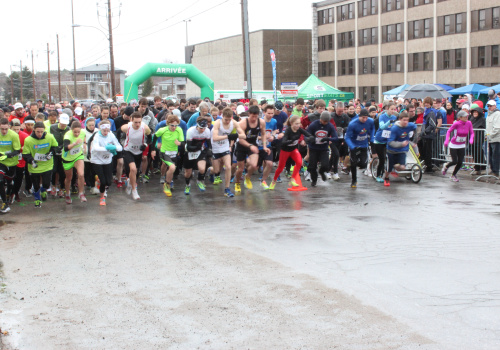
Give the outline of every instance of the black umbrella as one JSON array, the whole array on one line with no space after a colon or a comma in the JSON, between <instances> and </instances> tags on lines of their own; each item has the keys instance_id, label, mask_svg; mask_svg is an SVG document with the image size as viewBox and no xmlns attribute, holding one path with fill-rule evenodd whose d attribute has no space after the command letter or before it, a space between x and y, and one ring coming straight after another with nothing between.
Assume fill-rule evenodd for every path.
<instances>
[{"instance_id":1,"label":"black umbrella","mask_svg":"<svg viewBox=\"0 0 500 350\"><path fill-rule=\"evenodd\" d=\"M430 97L434 99L439 98L448 98L452 96L452 95L441 87L433 84L417 84L411 86L407 88L399 94L399 97L411 99L412 98L419 99L423 99L426 97Z\"/></svg>"}]
</instances>

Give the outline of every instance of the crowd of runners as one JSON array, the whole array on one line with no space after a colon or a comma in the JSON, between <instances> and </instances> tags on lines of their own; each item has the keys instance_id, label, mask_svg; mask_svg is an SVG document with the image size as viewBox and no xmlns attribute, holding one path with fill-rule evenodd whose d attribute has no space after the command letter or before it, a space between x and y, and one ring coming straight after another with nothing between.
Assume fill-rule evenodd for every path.
<instances>
[{"instance_id":1,"label":"crowd of runners","mask_svg":"<svg viewBox=\"0 0 500 350\"><path fill-rule=\"evenodd\" d=\"M73 101L45 104L40 100L33 104L5 106L0 110L0 195L2 200L1 213L9 213L12 202L33 196L35 208L39 208L50 196L64 198L67 204L72 204L72 193L82 202L87 202L86 194L99 195L99 204L105 206L109 188L122 188L134 200L140 200L138 185L153 181L152 176L157 174L166 196L171 198L174 187L182 189L190 196L194 182L200 192L204 192L208 184L219 187L224 196L231 197L242 192L241 182L247 190L252 190L257 177L262 190L272 190L285 179L291 188L301 186L301 176L315 188L319 179L324 182L340 180L340 175L351 177L351 188L357 188L357 169L363 169L365 175L371 175L367 167L371 159L378 158L375 181L390 187L390 177L406 169L406 155L410 147L420 148L426 173L433 172L432 149L441 125L450 125L444 145L450 148L452 162L444 164L441 170L444 176L450 167L454 167L451 179L458 182L457 173L462 165L466 144L485 141L474 139L474 129L486 128L492 150L491 169L497 176L500 157L500 100L493 91L486 106L488 118L484 115L482 106L470 96L459 99L456 106L440 99L406 100L396 98L377 104L373 101L352 101L348 103L321 100L305 101L300 98L292 103L258 101L252 98L249 102L227 103L222 101L180 100L176 103L156 97L151 101L145 98L116 105L111 99L102 104L88 105Z\"/></svg>"}]
</instances>

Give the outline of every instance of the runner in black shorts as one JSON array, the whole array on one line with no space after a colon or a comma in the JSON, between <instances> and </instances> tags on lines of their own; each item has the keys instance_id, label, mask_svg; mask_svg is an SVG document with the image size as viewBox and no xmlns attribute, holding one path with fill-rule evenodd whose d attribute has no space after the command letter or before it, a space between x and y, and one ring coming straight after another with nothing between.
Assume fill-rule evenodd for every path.
<instances>
[{"instance_id":1,"label":"runner in black shorts","mask_svg":"<svg viewBox=\"0 0 500 350\"><path fill-rule=\"evenodd\" d=\"M190 182L192 175L192 170L197 167L198 171L198 179L197 184L202 193L206 190L204 182L206 169L206 160L207 156L212 156L211 145L211 134L208 128L208 120L203 116L197 117L197 125L188 129L186 136L186 150L184 162L186 187L185 188L185 194L190 195Z\"/></svg>"}]
</instances>

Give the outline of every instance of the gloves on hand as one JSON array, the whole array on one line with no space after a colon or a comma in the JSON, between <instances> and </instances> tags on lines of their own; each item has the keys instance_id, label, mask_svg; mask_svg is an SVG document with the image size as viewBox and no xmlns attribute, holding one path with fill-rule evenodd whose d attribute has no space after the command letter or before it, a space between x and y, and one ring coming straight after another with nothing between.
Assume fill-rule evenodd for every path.
<instances>
[{"instance_id":1,"label":"gloves on hand","mask_svg":"<svg viewBox=\"0 0 500 350\"><path fill-rule=\"evenodd\" d=\"M147 147L147 145L146 144L142 144L140 147L140 151L144 151Z\"/></svg>"},{"instance_id":2,"label":"gloves on hand","mask_svg":"<svg viewBox=\"0 0 500 350\"><path fill-rule=\"evenodd\" d=\"M322 143L328 142L330 139L327 137L325 137L320 140Z\"/></svg>"},{"instance_id":3,"label":"gloves on hand","mask_svg":"<svg viewBox=\"0 0 500 350\"><path fill-rule=\"evenodd\" d=\"M308 143L314 143L315 141L315 137L313 136L308 136L310 137L305 137L305 141Z\"/></svg>"},{"instance_id":4,"label":"gloves on hand","mask_svg":"<svg viewBox=\"0 0 500 350\"><path fill-rule=\"evenodd\" d=\"M7 155L3 154L5 155L0 156L0 161L3 161L7 159Z\"/></svg>"},{"instance_id":5,"label":"gloves on hand","mask_svg":"<svg viewBox=\"0 0 500 350\"><path fill-rule=\"evenodd\" d=\"M228 137L228 140L232 141L236 141L237 137L238 139L238 135L237 133L233 133L231 134L230 134L226 137Z\"/></svg>"},{"instance_id":6,"label":"gloves on hand","mask_svg":"<svg viewBox=\"0 0 500 350\"><path fill-rule=\"evenodd\" d=\"M46 159L49 160L51 159L53 155L52 152L50 152L46 154Z\"/></svg>"},{"instance_id":7,"label":"gloves on hand","mask_svg":"<svg viewBox=\"0 0 500 350\"><path fill-rule=\"evenodd\" d=\"M38 167L38 165L36 161L34 159L31 164L32 164L32 168L34 169Z\"/></svg>"},{"instance_id":8,"label":"gloves on hand","mask_svg":"<svg viewBox=\"0 0 500 350\"><path fill-rule=\"evenodd\" d=\"M112 144L107 144L105 148L106 148L106 150L112 153L114 152L112 151L116 151L116 145Z\"/></svg>"}]
</instances>

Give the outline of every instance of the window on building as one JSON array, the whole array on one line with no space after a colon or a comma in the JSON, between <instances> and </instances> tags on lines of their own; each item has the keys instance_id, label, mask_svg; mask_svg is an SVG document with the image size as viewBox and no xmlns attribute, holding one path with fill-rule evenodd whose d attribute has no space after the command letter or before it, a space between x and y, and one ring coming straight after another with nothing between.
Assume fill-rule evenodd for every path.
<instances>
[{"instance_id":1,"label":"window on building","mask_svg":"<svg viewBox=\"0 0 500 350\"><path fill-rule=\"evenodd\" d=\"M387 25L386 28L386 40L387 42L391 42L392 40L392 25Z\"/></svg>"},{"instance_id":2,"label":"window on building","mask_svg":"<svg viewBox=\"0 0 500 350\"><path fill-rule=\"evenodd\" d=\"M450 33L451 21L451 16L449 15L445 16L444 17L444 34L448 34Z\"/></svg>"},{"instance_id":3,"label":"window on building","mask_svg":"<svg viewBox=\"0 0 500 350\"><path fill-rule=\"evenodd\" d=\"M428 4L431 3L431 0L424 0L423 2L424 4Z\"/></svg>"},{"instance_id":4,"label":"window on building","mask_svg":"<svg viewBox=\"0 0 500 350\"><path fill-rule=\"evenodd\" d=\"M398 72L401 72L402 70L402 55L396 55L396 69L394 69Z\"/></svg>"},{"instance_id":5,"label":"window on building","mask_svg":"<svg viewBox=\"0 0 500 350\"><path fill-rule=\"evenodd\" d=\"M413 0L413 6L417 6L421 3L420 2L419 0Z\"/></svg>"},{"instance_id":6,"label":"window on building","mask_svg":"<svg viewBox=\"0 0 500 350\"><path fill-rule=\"evenodd\" d=\"M444 50L443 53L443 69L449 69L450 67L450 51L448 50Z\"/></svg>"},{"instance_id":7,"label":"window on building","mask_svg":"<svg viewBox=\"0 0 500 350\"><path fill-rule=\"evenodd\" d=\"M386 56L386 72L388 73L392 71L392 63L391 56Z\"/></svg>"},{"instance_id":8,"label":"window on building","mask_svg":"<svg viewBox=\"0 0 500 350\"><path fill-rule=\"evenodd\" d=\"M334 36L333 34L326 37L328 37L328 50L333 50L334 48Z\"/></svg>"},{"instance_id":9,"label":"window on building","mask_svg":"<svg viewBox=\"0 0 500 350\"><path fill-rule=\"evenodd\" d=\"M348 45L349 47L353 47L354 45L354 33L355 32L352 31L348 32Z\"/></svg>"},{"instance_id":10,"label":"window on building","mask_svg":"<svg viewBox=\"0 0 500 350\"><path fill-rule=\"evenodd\" d=\"M391 11L392 9L392 0L386 0L386 11Z\"/></svg>"},{"instance_id":11,"label":"window on building","mask_svg":"<svg viewBox=\"0 0 500 350\"><path fill-rule=\"evenodd\" d=\"M348 5L348 17L349 19L353 19L354 17L354 3L352 3Z\"/></svg>"},{"instance_id":12,"label":"window on building","mask_svg":"<svg viewBox=\"0 0 500 350\"><path fill-rule=\"evenodd\" d=\"M424 70L432 70L431 63L431 53L429 52L424 52Z\"/></svg>"},{"instance_id":13,"label":"window on building","mask_svg":"<svg viewBox=\"0 0 500 350\"><path fill-rule=\"evenodd\" d=\"M396 41L401 41L402 39L402 24L400 23L398 24L396 24Z\"/></svg>"},{"instance_id":14,"label":"window on building","mask_svg":"<svg viewBox=\"0 0 500 350\"><path fill-rule=\"evenodd\" d=\"M376 57L372 57L371 60L371 72L372 74L376 74L377 72L377 59Z\"/></svg>"},{"instance_id":15,"label":"window on building","mask_svg":"<svg viewBox=\"0 0 500 350\"><path fill-rule=\"evenodd\" d=\"M340 60L340 75L346 75L346 60L342 60L341 62Z\"/></svg>"},{"instance_id":16,"label":"window on building","mask_svg":"<svg viewBox=\"0 0 500 350\"><path fill-rule=\"evenodd\" d=\"M486 25L486 10L480 10L478 11L479 21L479 30L481 30L485 29Z\"/></svg>"},{"instance_id":17,"label":"window on building","mask_svg":"<svg viewBox=\"0 0 500 350\"><path fill-rule=\"evenodd\" d=\"M363 45L367 45L369 44L368 37L368 29L364 29L362 33L363 33Z\"/></svg>"},{"instance_id":18,"label":"window on building","mask_svg":"<svg viewBox=\"0 0 500 350\"><path fill-rule=\"evenodd\" d=\"M419 55L418 53L414 53L413 56L413 71L418 71L419 69Z\"/></svg>"},{"instance_id":19,"label":"window on building","mask_svg":"<svg viewBox=\"0 0 500 350\"><path fill-rule=\"evenodd\" d=\"M377 28L372 28L371 31L371 43L373 44L377 44L377 39L376 41L377 35Z\"/></svg>"},{"instance_id":20,"label":"window on building","mask_svg":"<svg viewBox=\"0 0 500 350\"><path fill-rule=\"evenodd\" d=\"M363 58L362 61L362 71L363 73L361 74L368 74L368 58Z\"/></svg>"},{"instance_id":21,"label":"window on building","mask_svg":"<svg viewBox=\"0 0 500 350\"><path fill-rule=\"evenodd\" d=\"M463 14L461 13L457 14L456 13L455 22L455 33L460 33L462 32L463 20Z\"/></svg>"},{"instance_id":22,"label":"window on building","mask_svg":"<svg viewBox=\"0 0 500 350\"><path fill-rule=\"evenodd\" d=\"M340 20L343 21L347 19L347 12L348 10L347 5L343 5L342 7L341 5L340 11L341 9L341 13Z\"/></svg>"},{"instance_id":23,"label":"window on building","mask_svg":"<svg viewBox=\"0 0 500 350\"><path fill-rule=\"evenodd\" d=\"M402 8L402 0L395 0L395 9L398 10Z\"/></svg>"},{"instance_id":24,"label":"window on building","mask_svg":"<svg viewBox=\"0 0 500 350\"><path fill-rule=\"evenodd\" d=\"M462 49L455 49L455 68L462 68Z\"/></svg>"},{"instance_id":25,"label":"window on building","mask_svg":"<svg viewBox=\"0 0 500 350\"><path fill-rule=\"evenodd\" d=\"M430 37L432 34L430 29L431 23L431 19L424 19L424 37Z\"/></svg>"},{"instance_id":26,"label":"window on building","mask_svg":"<svg viewBox=\"0 0 500 350\"><path fill-rule=\"evenodd\" d=\"M368 9L369 1L371 0L362 0L362 15L363 17L368 15Z\"/></svg>"},{"instance_id":27,"label":"window on building","mask_svg":"<svg viewBox=\"0 0 500 350\"><path fill-rule=\"evenodd\" d=\"M334 21L334 17L333 17L334 12L334 8L330 8L329 10L328 8L328 23L333 23Z\"/></svg>"},{"instance_id":28,"label":"window on building","mask_svg":"<svg viewBox=\"0 0 500 350\"><path fill-rule=\"evenodd\" d=\"M371 15L373 15L377 14L377 4L378 0L371 0Z\"/></svg>"},{"instance_id":29,"label":"window on building","mask_svg":"<svg viewBox=\"0 0 500 350\"><path fill-rule=\"evenodd\" d=\"M350 59L349 61L348 59L348 73L349 75L353 75L354 73L354 59Z\"/></svg>"},{"instance_id":30,"label":"window on building","mask_svg":"<svg viewBox=\"0 0 500 350\"><path fill-rule=\"evenodd\" d=\"M322 25L323 23L323 11L318 11L317 14L317 19L318 25Z\"/></svg>"},{"instance_id":31,"label":"window on building","mask_svg":"<svg viewBox=\"0 0 500 350\"><path fill-rule=\"evenodd\" d=\"M498 66L499 64L499 45L493 45L491 48L491 65L494 66Z\"/></svg>"},{"instance_id":32,"label":"window on building","mask_svg":"<svg viewBox=\"0 0 500 350\"><path fill-rule=\"evenodd\" d=\"M496 7L492 9L492 28L499 28L500 26L500 7Z\"/></svg>"},{"instance_id":33,"label":"window on building","mask_svg":"<svg viewBox=\"0 0 500 350\"><path fill-rule=\"evenodd\" d=\"M420 23L421 22L417 21L412 22L414 23L414 38L419 38L420 34L419 35L420 31Z\"/></svg>"},{"instance_id":34,"label":"window on building","mask_svg":"<svg viewBox=\"0 0 500 350\"><path fill-rule=\"evenodd\" d=\"M346 46L346 33L339 33L340 38L339 43L339 47L341 48L345 48Z\"/></svg>"},{"instance_id":35,"label":"window on building","mask_svg":"<svg viewBox=\"0 0 500 350\"><path fill-rule=\"evenodd\" d=\"M486 48L485 46L482 46L478 47L478 66L480 67L484 67L486 64Z\"/></svg>"}]
</instances>

